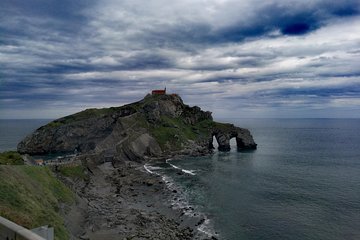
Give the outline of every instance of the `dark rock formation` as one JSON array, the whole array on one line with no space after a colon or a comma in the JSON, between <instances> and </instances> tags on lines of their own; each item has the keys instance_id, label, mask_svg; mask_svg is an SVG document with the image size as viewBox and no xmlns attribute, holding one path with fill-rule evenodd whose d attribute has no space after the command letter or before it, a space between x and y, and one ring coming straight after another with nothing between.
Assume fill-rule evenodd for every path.
<instances>
[{"instance_id":1,"label":"dark rock formation","mask_svg":"<svg viewBox=\"0 0 360 240\"><path fill-rule=\"evenodd\" d=\"M255 149L256 145L250 133L247 129L238 128L231 124L225 124L214 122L210 112L202 111L198 106L192 107L184 104L181 98L176 95L148 95L142 100L125 106L101 109L89 109L54 121L38 129L18 144L19 153L34 155L40 154L78 152L84 154L95 156L99 159L113 159L113 161L129 160L134 161L142 161L147 157L160 157L172 153L190 154L194 155L211 153L213 135L218 140L220 152L230 150L229 140L235 137L239 149Z\"/></svg>"},{"instance_id":2,"label":"dark rock formation","mask_svg":"<svg viewBox=\"0 0 360 240\"><path fill-rule=\"evenodd\" d=\"M250 132L248 129L241 128L237 127L232 124L216 124L218 125L213 128L212 134L216 139L218 143L219 147L218 146L219 151L230 151L230 139L235 138L236 138L236 141L238 150L252 149L256 149L257 145L254 141ZM210 138L212 139L209 139L209 146L213 148L212 142L214 138Z\"/></svg>"}]
</instances>

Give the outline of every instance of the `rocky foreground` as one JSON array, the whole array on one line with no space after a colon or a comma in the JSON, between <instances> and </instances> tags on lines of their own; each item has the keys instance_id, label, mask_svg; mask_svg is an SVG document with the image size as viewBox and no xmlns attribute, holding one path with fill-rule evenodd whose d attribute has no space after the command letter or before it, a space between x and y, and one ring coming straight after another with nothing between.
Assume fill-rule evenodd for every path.
<instances>
[{"instance_id":1,"label":"rocky foreground","mask_svg":"<svg viewBox=\"0 0 360 240\"><path fill-rule=\"evenodd\" d=\"M66 225L70 232L72 239L90 239L95 240L122 239L217 239L217 235L211 236L204 234L197 230L204 221L203 217L195 213L190 216L184 214L186 209L174 209L170 201L178 198L176 191L172 192L166 187L166 183L158 176L150 174L144 171L143 165L131 162L127 162L120 168L114 168L111 163L105 163L100 165L91 171L89 180L86 182L81 181L75 182L62 176L61 179L74 189L78 196L78 204L68 209L64 209L66 213Z\"/></svg>"}]
</instances>

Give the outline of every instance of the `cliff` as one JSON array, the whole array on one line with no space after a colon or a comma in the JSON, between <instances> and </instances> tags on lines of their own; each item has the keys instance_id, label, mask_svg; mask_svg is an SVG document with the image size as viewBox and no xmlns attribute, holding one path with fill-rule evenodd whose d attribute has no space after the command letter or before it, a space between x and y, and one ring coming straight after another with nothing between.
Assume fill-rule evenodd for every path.
<instances>
[{"instance_id":1,"label":"cliff","mask_svg":"<svg viewBox=\"0 0 360 240\"><path fill-rule=\"evenodd\" d=\"M230 124L219 123L212 120L211 112L202 111L198 106L191 107L183 103L182 99L177 95L148 95L141 101L119 107L115 107L100 109L90 109L55 120L46 125L41 127L18 144L18 152L24 154L37 155L53 153L71 153L76 152L108 159L116 162L122 160L143 161L148 157L159 157L166 156L171 153L197 155L210 153L213 148L213 135L217 139L220 151L230 151L230 138L236 138L238 149L255 149L256 145L249 131Z\"/></svg>"}]
</instances>

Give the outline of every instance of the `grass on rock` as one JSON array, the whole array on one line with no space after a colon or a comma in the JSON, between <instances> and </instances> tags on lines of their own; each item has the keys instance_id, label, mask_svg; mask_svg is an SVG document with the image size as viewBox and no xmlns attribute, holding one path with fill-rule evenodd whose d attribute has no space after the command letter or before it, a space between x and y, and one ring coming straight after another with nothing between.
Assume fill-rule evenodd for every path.
<instances>
[{"instance_id":1,"label":"grass on rock","mask_svg":"<svg viewBox=\"0 0 360 240\"><path fill-rule=\"evenodd\" d=\"M15 151L8 151L0 153L0 165L23 165L24 163L24 162L20 154Z\"/></svg>"},{"instance_id":2,"label":"grass on rock","mask_svg":"<svg viewBox=\"0 0 360 240\"><path fill-rule=\"evenodd\" d=\"M56 178L49 168L45 167L25 166L6 166L2 165L0 168L0 215L20 225L30 229L46 225L54 226L55 232L55 239L60 240L70 239L64 224L63 219L61 216L59 207L60 203L71 204L75 202L75 197L71 190Z\"/></svg>"},{"instance_id":3,"label":"grass on rock","mask_svg":"<svg viewBox=\"0 0 360 240\"><path fill-rule=\"evenodd\" d=\"M58 171L64 176L72 178L74 180L79 179L84 180L88 180L88 176L85 172L85 170L84 166L80 165L73 166L69 165L65 165L61 166L62 165L58 166Z\"/></svg>"}]
</instances>

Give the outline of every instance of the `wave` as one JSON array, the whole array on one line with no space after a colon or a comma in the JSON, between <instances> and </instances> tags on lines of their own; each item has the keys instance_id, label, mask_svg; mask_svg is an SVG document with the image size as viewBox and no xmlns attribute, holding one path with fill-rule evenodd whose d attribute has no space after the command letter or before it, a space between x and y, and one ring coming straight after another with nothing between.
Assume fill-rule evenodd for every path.
<instances>
[{"instance_id":1,"label":"wave","mask_svg":"<svg viewBox=\"0 0 360 240\"><path fill-rule=\"evenodd\" d=\"M198 231L210 238L213 236L218 238L218 234L214 231L214 228L209 218L207 218L205 214L197 210L194 206L189 203L184 192L175 182L172 178L166 175L162 175L162 179L165 183L167 187L170 191L172 191L176 190L176 198L172 198L171 201L171 206L173 209L177 209L181 210L184 214L184 215L192 217L197 216L203 219L202 223L199 224L197 228Z\"/></svg>"},{"instance_id":2,"label":"wave","mask_svg":"<svg viewBox=\"0 0 360 240\"><path fill-rule=\"evenodd\" d=\"M162 169L161 167L157 167L149 165L150 164L146 164L143 166L146 171L151 174L159 175L159 176L161 175L155 172L154 171L154 170L158 170Z\"/></svg>"},{"instance_id":3,"label":"wave","mask_svg":"<svg viewBox=\"0 0 360 240\"><path fill-rule=\"evenodd\" d=\"M201 223L197 229L200 233L201 232L206 235L210 238L214 236L218 236L218 234L212 229L214 229L210 221L211 220L207 218L205 218L204 222L202 224Z\"/></svg>"},{"instance_id":4,"label":"wave","mask_svg":"<svg viewBox=\"0 0 360 240\"><path fill-rule=\"evenodd\" d=\"M171 159L167 159L166 162L168 164L172 167L176 169L181 170L183 172L194 176L195 174L196 176L195 171L197 170L191 170L183 169L173 164L169 163L169 161L173 160Z\"/></svg>"},{"instance_id":5,"label":"wave","mask_svg":"<svg viewBox=\"0 0 360 240\"><path fill-rule=\"evenodd\" d=\"M197 226L197 230L201 233L205 235L210 238L214 236L218 237L218 234L215 232L211 222L206 216L205 214L195 209L195 207L191 205L188 201L185 193L181 187L177 185L173 179L170 176L156 172L156 170L160 170L164 168L149 165L148 163L143 166L148 173L157 175L161 177L166 186L171 192L175 193L175 197L170 200L171 207L174 209L181 210L184 215L192 217L197 216L204 220ZM189 170L183 169L168 162L172 159L169 159L165 161L172 167L179 170L191 175L195 175L194 170Z\"/></svg>"}]
</instances>

